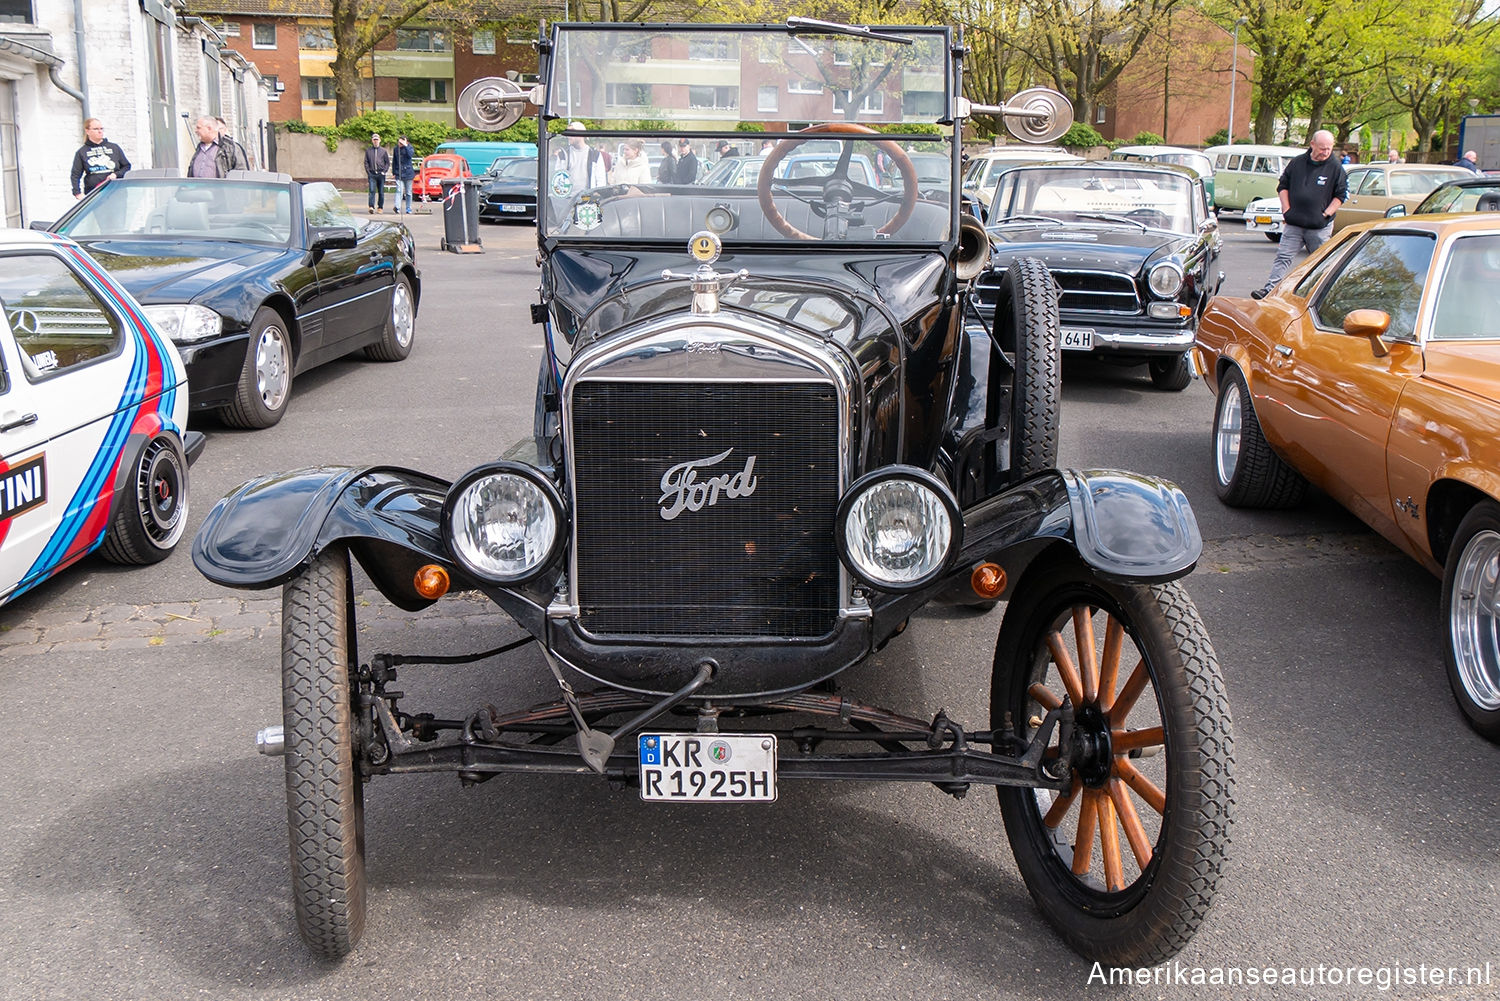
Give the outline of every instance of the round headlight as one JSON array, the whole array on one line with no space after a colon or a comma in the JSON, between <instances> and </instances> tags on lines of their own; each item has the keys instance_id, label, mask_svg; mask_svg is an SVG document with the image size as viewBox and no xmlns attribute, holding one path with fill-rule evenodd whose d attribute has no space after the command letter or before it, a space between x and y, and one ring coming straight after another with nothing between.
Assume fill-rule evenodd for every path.
<instances>
[{"instance_id":1,"label":"round headlight","mask_svg":"<svg viewBox=\"0 0 1500 1001\"><path fill-rule=\"evenodd\" d=\"M546 567L561 540L562 506L554 487L537 472L519 464L504 463L481 467L467 474L451 487L445 505L444 517L450 550L463 567L480 579L502 583L520 583Z\"/></svg>"},{"instance_id":2,"label":"round headlight","mask_svg":"<svg viewBox=\"0 0 1500 1001\"><path fill-rule=\"evenodd\" d=\"M1162 262L1153 266L1148 275L1148 284L1153 294L1161 298L1170 298L1176 296L1183 284L1183 271L1173 262Z\"/></svg>"},{"instance_id":3,"label":"round headlight","mask_svg":"<svg viewBox=\"0 0 1500 1001\"><path fill-rule=\"evenodd\" d=\"M944 571L958 547L962 525L961 515L951 493L934 476L913 467L889 467L856 481L839 506L840 551L852 572L869 585L888 591L911 591L928 583Z\"/></svg>"}]
</instances>

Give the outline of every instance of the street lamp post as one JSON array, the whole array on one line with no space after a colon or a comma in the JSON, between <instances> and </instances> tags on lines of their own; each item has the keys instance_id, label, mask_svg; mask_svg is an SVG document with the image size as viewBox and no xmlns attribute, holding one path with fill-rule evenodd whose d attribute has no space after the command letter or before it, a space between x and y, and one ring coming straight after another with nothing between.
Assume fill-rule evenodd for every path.
<instances>
[{"instance_id":1,"label":"street lamp post","mask_svg":"<svg viewBox=\"0 0 1500 1001\"><path fill-rule=\"evenodd\" d=\"M1241 26L1247 22L1247 18L1242 16L1234 21L1233 32L1233 47L1231 77L1231 97L1229 107L1229 117L1226 144L1232 144L1235 119L1234 112L1237 80L1238 31Z\"/></svg>"}]
</instances>

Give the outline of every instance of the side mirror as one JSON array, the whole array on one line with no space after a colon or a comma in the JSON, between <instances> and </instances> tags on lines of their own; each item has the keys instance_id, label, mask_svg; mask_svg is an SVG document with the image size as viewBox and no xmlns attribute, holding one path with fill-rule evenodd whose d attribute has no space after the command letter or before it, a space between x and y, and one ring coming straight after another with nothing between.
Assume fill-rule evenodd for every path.
<instances>
[{"instance_id":1,"label":"side mirror","mask_svg":"<svg viewBox=\"0 0 1500 1001\"><path fill-rule=\"evenodd\" d=\"M1345 333L1355 336L1368 338L1375 357L1384 357L1390 352L1382 337L1388 330L1391 318L1386 312L1376 309L1354 309L1346 315L1343 325Z\"/></svg>"},{"instance_id":2,"label":"side mirror","mask_svg":"<svg viewBox=\"0 0 1500 1001\"><path fill-rule=\"evenodd\" d=\"M32 230L43 231L50 231L54 221L36 220L32 220L29 224L28 228Z\"/></svg>"},{"instance_id":3,"label":"side mirror","mask_svg":"<svg viewBox=\"0 0 1500 1001\"><path fill-rule=\"evenodd\" d=\"M1389 207L1384 214L1384 218L1395 218L1407 216L1407 210L1405 206L1401 204L1396 204Z\"/></svg>"},{"instance_id":4,"label":"side mirror","mask_svg":"<svg viewBox=\"0 0 1500 1001\"><path fill-rule=\"evenodd\" d=\"M358 246L358 237L355 228L350 226L317 227L311 230L308 249L315 252L339 249L352 249Z\"/></svg>"}]
</instances>

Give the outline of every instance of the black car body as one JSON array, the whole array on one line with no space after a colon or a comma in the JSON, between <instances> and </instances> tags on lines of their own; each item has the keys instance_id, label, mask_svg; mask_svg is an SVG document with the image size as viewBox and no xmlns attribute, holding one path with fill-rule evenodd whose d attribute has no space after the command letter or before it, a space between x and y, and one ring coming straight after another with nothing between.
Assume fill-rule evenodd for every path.
<instances>
[{"instance_id":1,"label":"black car body","mask_svg":"<svg viewBox=\"0 0 1500 1001\"><path fill-rule=\"evenodd\" d=\"M238 171L225 178L185 178L166 171L138 171L96 189L51 227L84 246L142 302L151 321L177 345L188 373L191 411L215 411L227 424L263 428L279 421L289 403L295 375L360 349L376 360L399 361L411 351L421 285L411 234L399 223L356 219L332 184L294 182L288 175Z\"/></svg>"},{"instance_id":2,"label":"black car body","mask_svg":"<svg viewBox=\"0 0 1500 1001\"><path fill-rule=\"evenodd\" d=\"M1202 546L1187 498L1171 483L1130 472L1056 469L1060 356L1055 283L1037 260L1014 261L998 284L996 305L966 324L972 278L988 264L982 227L962 215L954 186L923 187L908 152L931 148L936 119L963 127L956 90L963 48L945 27L849 27L792 18L785 26L558 24L540 44L548 96L542 119L582 116L600 144L642 137L639 122L612 117L607 79L654 80L645 96L677 134L708 144L739 137L732 119L706 129L698 96L676 84L690 52L713 56L720 77L836 81L849 106L840 120L793 132L814 104L785 92L765 138L774 144L754 186L578 184L584 173L541 126L540 297L531 310L544 341L531 431L505 454L450 481L400 468L323 467L266 477L238 488L208 515L193 547L196 566L212 580L238 588L283 587L283 721L263 742L286 757L294 897L304 939L322 956L343 956L364 927L363 788L377 774L444 770L471 784L508 771L591 776L637 790L645 802L769 802L782 779L930 782L956 796L976 785L995 785L1018 865L1042 912L1082 953L1116 965L1142 965L1177 951L1204 916L1227 844L1233 740L1213 649L1179 579L1193 568ZM558 697L546 705L408 708L392 685L397 665L485 661L503 649L463 657L359 651L349 590L351 555L395 605L418 612L453 588L479 590L534 640ZM905 716L839 690L870 681L857 668L933 600L983 609L1008 600L996 647L976 652L992 687L988 723ZM835 162L815 177L778 176L779 163L812 137L833 147ZM881 153L891 158L899 189L858 183L851 165ZM1056 135L1068 125L1049 102L1032 134ZM932 109L924 130L903 131L910 106ZM946 138L951 177L957 174L958 143Z\"/></svg>"},{"instance_id":3,"label":"black car body","mask_svg":"<svg viewBox=\"0 0 1500 1001\"><path fill-rule=\"evenodd\" d=\"M1027 257L1045 262L1061 289L1062 349L1129 364L1148 363L1153 382L1160 388L1181 390L1192 380L1187 356L1200 315L1217 287L1216 261L1220 237L1200 177L1188 169L1162 164L1099 162L1018 166L1001 175L990 208L989 232L994 270L977 282L982 309L993 305L999 281L1012 262Z\"/></svg>"},{"instance_id":4,"label":"black car body","mask_svg":"<svg viewBox=\"0 0 1500 1001\"><path fill-rule=\"evenodd\" d=\"M536 217L538 164L534 158L508 160L494 175L486 174L479 189L478 217L483 221L520 220L534 222Z\"/></svg>"},{"instance_id":5,"label":"black car body","mask_svg":"<svg viewBox=\"0 0 1500 1001\"><path fill-rule=\"evenodd\" d=\"M1452 213L1484 211L1500 211L1500 175L1477 175L1447 181L1433 190L1413 209L1411 214ZM1386 211L1386 217L1397 217L1407 214L1404 206L1396 205Z\"/></svg>"}]
</instances>

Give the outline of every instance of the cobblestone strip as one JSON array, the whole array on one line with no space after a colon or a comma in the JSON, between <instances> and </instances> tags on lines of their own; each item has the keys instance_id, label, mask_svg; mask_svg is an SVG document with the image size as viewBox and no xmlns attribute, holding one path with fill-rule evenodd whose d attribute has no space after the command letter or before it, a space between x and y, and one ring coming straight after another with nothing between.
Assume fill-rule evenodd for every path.
<instances>
[{"instance_id":1,"label":"cobblestone strip","mask_svg":"<svg viewBox=\"0 0 1500 1001\"><path fill-rule=\"evenodd\" d=\"M41 609L14 622L0 621L0 658L84 650L134 649L280 637L281 593L273 589L262 596L209 598L189 602L101 606L85 609ZM423 621L463 619L466 625L484 623L490 616L509 623L508 617L479 593L453 593L415 616L391 606L376 589L356 594L360 631L382 624L416 630Z\"/></svg>"},{"instance_id":2,"label":"cobblestone strip","mask_svg":"<svg viewBox=\"0 0 1500 1001\"><path fill-rule=\"evenodd\" d=\"M7 624L0 609L0 657L66 652L70 650L105 650L236 641L280 636L281 592L272 590L245 597L206 598L190 602L102 606L86 609L42 609ZM1197 573L1237 573L1298 566L1407 558L1396 548L1370 532L1314 535L1233 537L1206 542ZM411 615L394 607L372 588L356 595L360 632L377 627L422 632L445 628L469 628L510 622L509 617L478 592L452 593L422 612Z\"/></svg>"}]
</instances>

